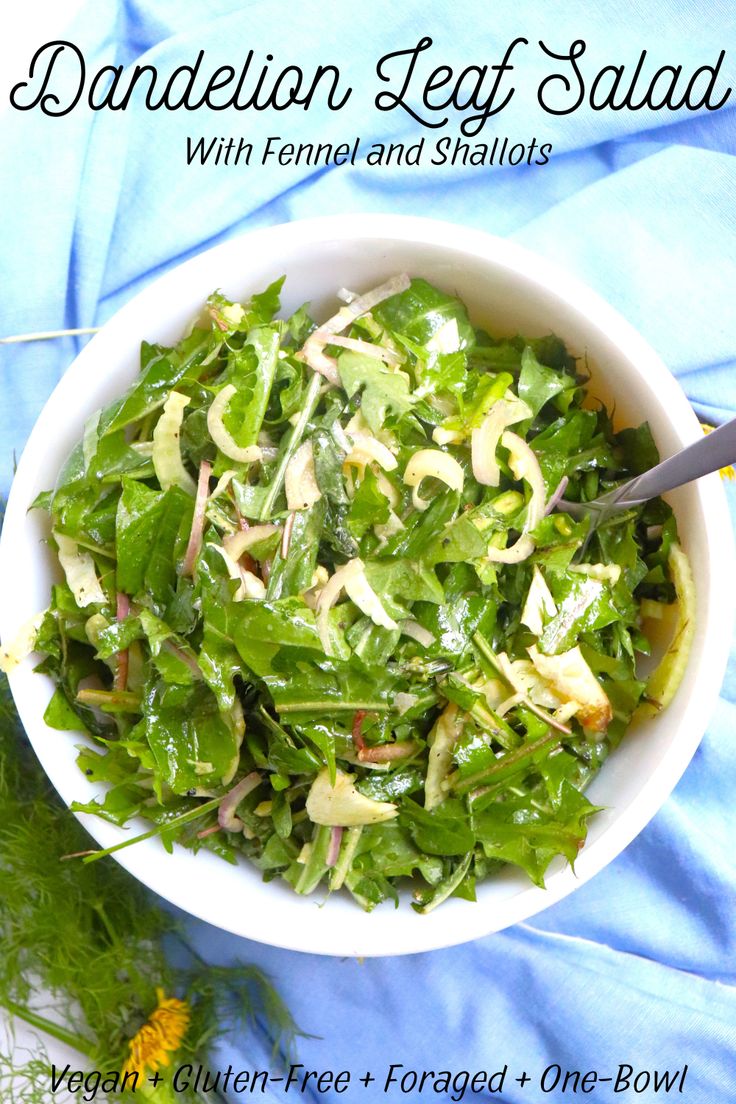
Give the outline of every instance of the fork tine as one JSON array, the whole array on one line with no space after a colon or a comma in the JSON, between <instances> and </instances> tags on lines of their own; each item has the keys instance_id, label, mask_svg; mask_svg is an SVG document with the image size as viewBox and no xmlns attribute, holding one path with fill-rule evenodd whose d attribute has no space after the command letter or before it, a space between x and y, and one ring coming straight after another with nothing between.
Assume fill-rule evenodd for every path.
<instances>
[{"instance_id":1,"label":"fork tine","mask_svg":"<svg viewBox=\"0 0 736 1104\"><path fill-rule=\"evenodd\" d=\"M581 520L590 514L590 510L587 504L578 503L574 502L570 502L563 498L561 498L556 505L555 510L567 513L577 520Z\"/></svg>"}]
</instances>

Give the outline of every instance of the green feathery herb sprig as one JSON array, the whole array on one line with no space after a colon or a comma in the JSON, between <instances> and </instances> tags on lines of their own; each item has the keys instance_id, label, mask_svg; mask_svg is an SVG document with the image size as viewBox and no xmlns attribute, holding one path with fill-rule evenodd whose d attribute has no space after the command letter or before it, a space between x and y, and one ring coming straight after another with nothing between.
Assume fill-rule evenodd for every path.
<instances>
[{"instance_id":1,"label":"green feathery herb sprig","mask_svg":"<svg viewBox=\"0 0 736 1104\"><path fill-rule=\"evenodd\" d=\"M165 950L165 937L180 937L175 919L155 904L147 892L113 861L87 865L60 861L60 856L89 849L90 837L59 801L20 731L4 678L0 678L0 946L0 1005L17 1017L78 1049L89 1068L120 1069L127 1058L128 1042L156 1006L156 988L180 995L188 1003L191 1018L181 1053L202 1058L226 1028L258 1027L283 1052L290 1053L299 1031L283 1001L263 973L254 966L209 967L186 944L188 964L174 967ZM0 1058L0 1079L4 1099L12 1100L11 1091L33 1104L47 1100L48 1068L42 1053L18 1072L6 1055ZM46 993L46 1003L39 1007L36 994Z\"/></svg>"}]
</instances>

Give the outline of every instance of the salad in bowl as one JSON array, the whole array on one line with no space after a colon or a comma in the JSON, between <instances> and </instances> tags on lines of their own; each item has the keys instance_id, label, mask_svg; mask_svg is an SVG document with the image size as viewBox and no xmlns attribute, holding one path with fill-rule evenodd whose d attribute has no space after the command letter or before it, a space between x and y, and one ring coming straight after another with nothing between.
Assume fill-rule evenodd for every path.
<instances>
[{"instance_id":1,"label":"salad in bowl","mask_svg":"<svg viewBox=\"0 0 736 1104\"><path fill-rule=\"evenodd\" d=\"M366 911L408 887L414 909L426 915L451 897L475 899L477 885L511 865L538 885L558 855L573 864L598 808L585 789L636 720L666 708L684 671L695 625L693 577L671 508L661 499L611 516L594 531L565 512L563 499L586 503L659 460L648 423L615 431L608 409L589 395L587 366L558 337L500 337L479 327L459 298L419 276L400 273L369 290L338 289L334 314L318 324L305 306L279 319L282 279L238 303L216 291L176 345L142 343L140 375L126 392L91 417L55 484L33 503L50 514L52 547L62 570L48 609L1 658L7 669L34 647L57 688L44 714L46 725L89 735L77 762L88 778L107 784L105 796L72 806L120 825L142 816L166 845L209 850L233 863L243 855L269 880L282 879L299 895L345 891ZM647 672L652 636L666 622L675 622L671 645ZM135 842L136 837L86 856L86 862Z\"/></svg>"}]
</instances>

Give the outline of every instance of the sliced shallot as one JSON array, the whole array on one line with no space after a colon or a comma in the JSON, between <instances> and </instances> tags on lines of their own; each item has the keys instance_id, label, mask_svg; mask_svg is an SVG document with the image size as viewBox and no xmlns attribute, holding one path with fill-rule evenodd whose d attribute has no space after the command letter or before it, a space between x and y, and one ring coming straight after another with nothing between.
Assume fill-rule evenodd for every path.
<instances>
[{"instance_id":1,"label":"sliced shallot","mask_svg":"<svg viewBox=\"0 0 736 1104\"><path fill-rule=\"evenodd\" d=\"M382 763L408 757L416 751L417 746L413 741L394 742L370 747L366 746L358 752L357 758L362 762Z\"/></svg>"},{"instance_id":2,"label":"sliced shallot","mask_svg":"<svg viewBox=\"0 0 736 1104\"><path fill-rule=\"evenodd\" d=\"M182 575L189 576L193 574L194 565L201 549L203 536L206 506L208 501L209 483L212 467L211 463L203 459L200 465L191 530L182 567Z\"/></svg>"},{"instance_id":3,"label":"sliced shallot","mask_svg":"<svg viewBox=\"0 0 736 1104\"><path fill-rule=\"evenodd\" d=\"M562 498L568 485L569 481L568 476L563 476L560 482L547 503L545 509L545 517L553 511L554 511Z\"/></svg>"},{"instance_id":4,"label":"sliced shallot","mask_svg":"<svg viewBox=\"0 0 736 1104\"><path fill-rule=\"evenodd\" d=\"M199 680L203 677L202 672L195 658L179 647L170 641L165 641L163 648L178 659L187 666L195 678Z\"/></svg>"},{"instance_id":5,"label":"sliced shallot","mask_svg":"<svg viewBox=\"0 0 736 1104\"><path fill-rule=\"evenodd\" d=\"M357 710L353 717L352 730L352 740L357 753L360 754L361 751L365 749L365 741L362 734L362 725L365 718L368 714L366 710Z\"/></svg>"},{"instance_id":6,"label":"sliced shallot","mask_svg":"<svg viewBox=\"0 0 736 1104\"><path fill-rule=\"evenodd\" d=\"M343 832L342 826L334 826L331 830L330 840L326 857L325 862L326 867L331 868L336 865L339 855Z\"/></svg>"},{"instance_id":7,"label":"sliced shallot","mask_svg":"<svg viewBox=\"0 0 736 1104\"><path fill-rule=\"evenodd\" d=\"M240 802L261 783L263 777L257 772L251 772L237 783L225 796L218 807L218 823L221 828L227 831L241 831L243 827L243 821L234 814Z\"/></svg>"}]
</instances>

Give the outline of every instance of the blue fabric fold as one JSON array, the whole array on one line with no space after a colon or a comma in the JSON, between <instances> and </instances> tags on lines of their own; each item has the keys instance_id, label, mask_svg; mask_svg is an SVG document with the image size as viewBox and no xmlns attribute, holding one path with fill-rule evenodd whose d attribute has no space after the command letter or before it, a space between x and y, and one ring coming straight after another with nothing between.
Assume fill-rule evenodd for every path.
<instances>
[{"instance_id":1,"label":"blue fabric fold","mask_svg":"<svg viewBox=\"0 0 736 1104\"><path fill-rule=\"evenodd\" d=\"M539 38L563 51L575 37L586 39L585 73L619 62L631 70L646 45L651 65L712 63L734 39L736 12L731 4L686 3L516 4L386 2L356 9L337 2L152 0L102 5L88 0L66 35L83 49L90 67L140 61L171 69L206 49L208 67L226 63L252 49L310 68L322 61L339 64L356 91L345 110L335 115L316 103L308 113L148 113L138 104L123 113L75 111L60 120L6 110L0 117L4 164L0 187L2 233L0 335L101 323L159 273L209 245L257 226L325 213L371 211L420 213L511 236L578 275L612 303L661 354L703 419L717 423L736 413L736 214L736 115L730 106L718 112L579 112L559 117L542 114L532 91L551 64L535 46ZM626 852L575 894L514 929L448 951L363 962L312 957L250 943L187 920L192 939L209 961L252 960L269 970L302 1027L319 1037L300 1041L300 1060L308 1067L376 1073L373 1086L306 1099L375 1101L401 1098L383 1091L380 1076L393 1061L415 1069L510 1069L502 1100L569 1099L515 1083L524 1069L538 1078L549 1063L615 1076L620 1062L638 1069L689 1067L683 1098L695 1103L736 1100L736 954L733 795L736 791L736 668L733 655L718 708L701 747L672 797ZM418 141L423 131L406 113L375 111L375 61L388 51L412 46L423 33L435 38L434 65L494 60L517 33L531 39L515 70L516 98L473 142L507 134L519 141L553 142L551 163L533 168L371 168L185 167L185 135L242 134L258 144L270 133L306 140ZM40 409L81 343L69 339L0 348L0 491L7 493L13 464ZM222 1065L269 1067L269 1048L255 1035L222 1047ZM726 56L720 83L736 85L733 56ZM736 486L728 487L732 513L736 510ZM635 1098L659 1100L650 1087Z\"/></svg>"}]
</instances>

